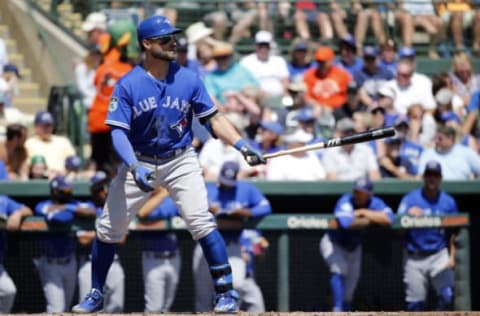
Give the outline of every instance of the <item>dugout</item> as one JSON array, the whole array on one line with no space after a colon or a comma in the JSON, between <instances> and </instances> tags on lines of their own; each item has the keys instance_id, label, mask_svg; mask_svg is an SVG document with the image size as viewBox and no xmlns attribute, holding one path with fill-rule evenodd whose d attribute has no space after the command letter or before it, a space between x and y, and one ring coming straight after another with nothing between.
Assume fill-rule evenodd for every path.
<instances>
[{"instance_id":1,"label":"dugout","mask_svg":"<svg viewBox=\"0 0 480 316\"><path fill-rule=\"evenodd\" d=\"M272 203L274 214L288 216L306 216L307 221L300 225L312 225L318 229L290 229L286 238L287 229L270 229L268 225L262 228L271 245L265 257L256 264L256 276L264 294L267 310L278 310L285 307L292 311L320 311L329 309L328 272L319 252L319 242L323 233L321 221L315 220L318 216L327 218L339 196L351 189L351 182L286 183L256 182L257 186L265 193ZM355 297L354 306L356 310L371 310L394 311L404 309L402 274L402 246L401 229L367 229L361 276ZM42 312L44 307L43 293L31 259L40 252L36 244L36 237L43 232L20 231L9 235L9 246L5 261L5 266L17 285L18 293L13 312ZM143 312L143 290L138 239L133 230L125 246L120 249L121 260L126 273L126 283L125 312ZM472 248L478 240L478 216L474 210L480 201L480 181L444 183L444 189L456 198L460 210L470 215L470 242L466 244ZM179 287L172 311L184 312L193 310L193 285L191 263L191 255L194 245L187 231L178 230L182 258L182 271ZM48 182L40 181L24 183L18 182L0 183L0 191L32 207L39 201L48 197ZM472 250L469 260L467 250L467 262L457 261L459 268L457 272L457 298L466 301L458 302L468 307L470 300L464 296L471 288L471 298L478 297L480 289L474 280L478 279L478 273L469 267L478 266L480 256ZM403 194L421 185L418 181L384 180L375 183L374 191L395 210ZM73 185L76 198L83 199L88 197L88 186L86 182L78 182ZM281 286L286 282L279 277L287 272L289 287ZM288 263L288 271L281 271L286 265L279 265L279 258ZM478 311L480 303L472 299L472 309ZM471 273L469 280L462 279ZM286 259L280 253L288 253Z\"/></svg>"}]
</instances>

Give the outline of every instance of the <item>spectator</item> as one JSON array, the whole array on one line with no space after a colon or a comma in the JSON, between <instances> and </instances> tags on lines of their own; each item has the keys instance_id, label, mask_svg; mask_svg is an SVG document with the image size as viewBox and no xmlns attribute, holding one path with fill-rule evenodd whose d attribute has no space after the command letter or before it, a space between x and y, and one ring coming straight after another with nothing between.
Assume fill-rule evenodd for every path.
<instances>
[{"instance_id":1,"label":"spectator","mask_svg":"<svg viewBox=\"0 0 480 316\"><path fill-rule=\"evenodd\" d=\"M7 97L0 92L0 141L5 140L6 134L6 127L10 124L19 124L29 126L33 123L34 117L30 114L23 113L15 107L7 107Z\"/></svg>"},{"instance_id":2,"label":"spectator","mask_svg":"<svg viewBox=\"0 0 480 316\"><path fill-rule=\"evenodd\" d=\"M4 65L8 64L9 60L8 57L8 53L6 47L5 39L1 38L0 39L0 75L4 74L3 73L3 71Z\"/></svg>"},{"instance_id":3,"label":"spectator","mask_svg":"<svg viewBox=\"0 0 480 316\"><path fill-rule=\"evenodd\" d=\"M332 49L323 45L322 47L318 48L315 54L315 58L317 63L317 67L305 71L304 80L307 87L306 102L318 108L315 111L322 112L329 112L344 105L347 100L347 90L351 77L347 71L333 64L335 55Z\"/></svg>"},{"instance_id":4,"label":"spectator","mask_svg":"<svg viewBox=\"0 0 480 316\"><path fill-rule=\"evenodd\" d=\"M301 39L295 39L292 44L290 51L290 60L287 64L289 72L289 79L290 83L299 81L303 81L303 76L306 71L311 68L315 66L315 63L311 60L311 56L309 47L308 42Z\"/></svg>"},{"instance_id":5,"label":"spectator","mask_svg":"<svg viewBox=\"0 0 480 316\"><path fill-rule=\"evenodd\" d=\"M380 171L382 178L390 178L409 179L413 179L416 174L417 167L413 165L411 161L406 156L401 154L401 147L405 142L399 137L392 137L384 140L385 147L385 154L381 157L379 157L379 163Z\"/></svg>"},{"instance_id":6,"label":"spectator","mask_svg":"<svg viewBox=\"0 0 480 316\"><path fill-rule=\"evenodd\" d=\"M364 105L368 107L372 106L376 100L378 88L395 76L387 69L379 66L378 52L376 48L372 46L366 46L363 51L363 65L362 69L355 71L353 75L353 79L360 88L359 93L360 102Z\"/></svg>"},{"instance_id":7,"label":"spectator","mask_svg":"<svg viewBox=\"0 0 480 316\"><path fill-rule=\"evenodd\" d=\"M122 21L109 25L108 33L111 40L107 43L102 51L103 57L103 62L96 70L94 82L96 89L95 97L88 115L88 131L90 134L91 153L90 160L95 169L107 172L110 176L115 173L119 159L113 147L110 132L110 127L105 124L109 106L115 106L116 99L109 100L116 84L120 78L131 70L132 66L127 62L129 55L127 48L131 41L135 41L132 37L135 31L135 27L131 22ZM125 38L129 39L126 42ZM129 36L124 34L130 34Z\"/></svg>"},{"instance_id":8,"label":"spectator","mask_svg":"<svg viewBox=\"0 0 480 316\"><path fill-rule=\"evenodd\" d=\"M465 110L466 105L463 100L454 90L453 81L447 72L442 72L436 74L432 76L432 92L434 96L442 89L446 89L452 93L451 104L455 113L462 119L466 113L466 108Z\"/></svg>"},{"instance_id":9,"label":"spectator","mask_svg":"<svg viewBox=\"0 0 480 316\"><path fill-rule=\"evenodd\" d=\"M470 133L475 129L473 128L477 125L477 121L480 108L480 91L476 91L478 92L473 93L470 101L466 109L467 114L462 124L462 131L465 133Z\"/></svg>"},{"instance_id":10,"label":"spectator","mask_svg":"<svg viewBox=\"0 0 480 316\"><path fill-rule=\"evenodd\" d=\"M217 64L217 69L211 73L206 75L205 80L205 86L210 95L219 108L223 107L226 101L226 94L228 93L239 92L244 89L250 87L258 87L259 85L258 81L248 69L240 63L234 62L233 57L233 46L227 43L217 43L213 49L212 54Z\"/></svg>"},{"instance_id":11,"label":"spectator","mask_svg":"<svg viewBox=\"0 0 480 316\"><path fill-rule=\"evenodd\" d=\"M73 186L64 176L57 176L51 180L49 185L50 189L49 199L39 202L35 207L35 215L42 216L49 225L56 225L65 229L56 232L52 231L42 235L40 241L43 247L41 256L34 258L34 263L38 272L46 303L46 313L58 313L65 312L70 309L76 285L76 273L77 265L75 253L75 241L72 230L68 229L74 218L78 202L73 199Z\"/></svg>"},{"instance_id":12,"label":"spectator","mask_svg":"<svg viewBox=\"0 0 480 316\"><path fill-rule=\"evenodd\" d=\"M405 0L400 4L403 11L413 17L413 24L403 25L404 28L407 27L413 28L407 32L413 35L415 27L421 27L428 33L430 40L428 54L431 59L438 59L439 57L436 47L436 45L442 36L443 23L440 17L436 13L433 5L433 1L425 1Z\"/></svg>"},{"instance_id":13,"label":"spectator","mask_svg":"<svg viewBox=\"0 0 480 316\"><path fill-rule=\"evenodd\" d=\"M47 165L46 162L45 157L40 155L36 155L32 157L31 157L29 165L29 179L48 179L50 178Z\"/></svg>"},{"instance_id":14,"label":"spectator","mask_svg":"<svg viewBox=\"0 0 480 316\"><path fill-rule=\"evenodd\" d=\"M197 22L188 26L185 30L185 34L187 38L189 46L188 53L188 58L193 59L200 59L196 56L199 54L199 47L209 47L213 46L218 41L211 37L214 31L213 29L206 26L204 22Z\"/></svg>"},{"instance_id":15,"label":"spectator","mask_svg":"<svg viewBox=\"0 0 480 316\"><path fill-rule=\"evenodd\" d=\"M345 117L352 118L356 112L360 112L364 111L368 108L360 102L360 96L359 92L360 88L355 81L351 81L348 86L347 91L347 101L345 105L341 107L335 109L333 113L336 122L337 121ZM333 129L335 126L329 126Z\"/></svg>"},{"instance_id":16,"label":"spectator","mask_svg":"<svg viewBox=\"0 0 480 316\"><path fill-rule=\"evenodd\" d=\"M436 128L437 125L434 117L431 113L426 111L421 104L413 104L409 106L407 112L407 116L400 115L397 121L404 119L408 126L407 129L408 130L407 137L412 141L420 145L425 148L429 148L433 146Z\"/></svg>"},{"instance_id":17,"label":"spectator","mask_svg":"<svg viewBox=\"0 0 480 316\"><path fill-rule=\"evenodd\" d=\"M259 83L262 94L268 97L281 97L287 95L287 91L289 79L289 74L287 64L283 57L274 55L271 54L271 46L273 43L273 35L267 31L260 31L255 34L255 52L244 57L240 60L240 64L248 70Z\"/></svg>"},{"instance_id":18,"label":"spectator","mask_svg":"<svg viewBox=\"0 0 480 316\"><path fill-rule=\"evenodd\" d=\"M157 312L164 313L170 311L172 305L174 301L180 276L181 266L181 255L179 249L177 236L174 232L154 231L139 232L137 235L141 241L142 261L142 270L144 286L145 312ZM173 200L170 198L166 189L160 188L154 192L150 198L140 209L137 215L141 222L150 222L168 219L174 216L179 216L179 211Z\"/></svg>"},{"instance_id":19,"label":"spectator","mask_svg":"<svg viewBox=\"0 0 480 316\"><path fill-rule=\"evenodd\" d=\"M474 10L473 4L469 1L461 0L463 1L449 1L438 3L436 6L438 15L442 20L445 26L449 27L449 34L452 34L455 50L457 52L465 52L464 41L464 33L466 29L471 28L473 32L472 50L474 55L478 57L480 52L480 25L478 20L480 17L480 10Z\"/></svg>"},{"instance_id":20,"label":"spectator","mask_svg":"<svg viewBox=\"0 0 480 316\"><path fill-rule=\"evenodd\" d=\"M19 93L19 81L22 77L21 76L18 68L14 63L9 63L3 66L3 79L6 85L3 92L6 97L6 106L10 107L14 106L14 99Z\"/></svg>"},{"instance_id":21,"label":"spectator","mask_svg":"<svg viewBox=\"0 0 480 316\"><path fill-rule=\"evenodd\" d=\"M324 180L326 177L326 172L321 162L315 153L311 151L306 151L278 157L270 160L267 165L266 170L266 180L273 181L309 181ZM304 146L313 139L313 135L301 129L298 129L283 137L287 150Z\"/></svg>"},{"instance_id":22,"label":"spectator","mask_svg":"<svg viewBox=\"0 0 480 316\"><path fill-rule=\"evenodd\" d=\"M93 45L98 45L100 38L106 34L107 26L107 19L106 15L102 12L91 12L86 18L82 25L82 30L86 33L88 42Z\"/></svg>"},{"instance_id":23,"label":"spectator","mask_svg":"<svg viewBox=\"0 0 480 316\"><path fill-rule=\"evenodd\" d=\"M229 260L232 266L232 273L235 275L233 287L240 295L240 302L244 301L244 297L249 297L250 288L244 288L244 281L246 277L247 266L245 261L242 256L240 240L242 232L242 223L248 219L259 220L272 212L270 203L260 190L250 182L238 180L239 167L238 163L231 161L226 161L222 166L216 182L207 184L207 190L209 211L215 215L218 226L227 246L227 252ZM208 271L207 263L203 255L202 248L198 242L193 253L193 268L195 288L195 308L196 312L203 312L211 310L212 300L213 295L211 286L212 280ZM249 306L242 305L244 308ZM227 229L234 227L236 229Z\"/></svg>"},{"instance_id":24,"label":"spectator","mask_svg":"<svg viewBox=\"0 0 480 316\"><path fill-rule=\"evenodd\" d=\"M255 170L249 166L243 158L242 154L230 146L222 142L220 139L210 138L203 146L199 154L199 162L203 170L203 174L206 181L215 181L219 174L222 164L226 161L234 161L239 164L240 168L239 178L246 178ZM244 134L244 128L245 126L242 115L234 112L230 112L225 115L229 121L233 124L237 131L242 135Z\"/></svg>"},{"instance_id":25,"label":"spectator","mask_svg":"<svg viewBox=\"0 0 480 316\"><path fill-rule=\"evenodd\" d=\"M384 43L380 45L380 56L379 65L387 69L395 76L396 76L397 66L397 46L394 40L393 39L389 39L384 42Z\"/></svg>"},{"instance_id":26,"label":"spectator","mask_svg":"<svg viewBox=\"0 0 480 316\"><path fill-rule=\"evenodd\" d=\"M100 64L102 59L102 55L97 45L98 44L94 44L90 46L87 54L82 62L78 63L75 67L75 74L76 84L80 94L81 94L82 98L83 105L88 111L92 105L96 92L96 88L94 84L94 79L96 70Z\"/></svg>"},{"instance_id":27,"label":"spectator","mask_svg":"<svg viewBox=\"0 0 480 316\"><path fill-rule=\"evenodd\" d=\"M253 142L252 146L260 152L264 154L268 153L272 153L283 149L280 143L282 132L283 134L283 128L281 124L277 122L262 121L259 126L257 136Z\"/></svg>"},{"instance_id":28,"label":"spectator","mask_svg":"<svg viewBox=\"0 0 480 316\"><path fill-rule=\"evenodd\" d=\"M374 36L377 42L381 45L386 42L386 37L383 24L382 17L386 10L385 3L380 2L378 3L373 3L357 1L354 1L353 6L353 10L356 14L355 34L357 51L361 52L364 45L365 40L369 26L371 27Z\"/></svg>"},{"instance_id":29,"label":"spectator","mask_svg":"<svg viewBox=\"0 0 480 316\"><path fill-rule=\"evenodd\" d=\"M314 25L318 28L318 32L320 35L320 41L324 42L332 40L334 34L333 31L333 27L329 17L326 11L321 8L322 4L316 4L315 1L295 1L295 7L294 18L296 31L299 37L304 40L310 41L311 39L310 25Z\"/></svg>"},{"instance_id":30,"label":"spectator","mask_svg":"<svg viewBox=\"0 0 480 316\"><path fill-rule=\"evenodd\" d=\"M351 193L346 193L338 199L334 210L334 214L340 229L332 230L325 233L320 242L320 252L328 267L330 272L330 287L332 295L332 308L333 312L351 311L354 294L361 272L362 251L363 233L361 229L370 226L378 225L383 226L390 226L393 221L393 213L390 207L381 199L373 195L373 183L367 178L364 177L355 179Z\"/></svg>"},{"instance_id":31,"label":"spectator","mask_svg":"<svg viewBox=\"0 0 480 316\"><path fill-rule=\"evenodd\" d=\"M7 155L7 167L9 176L9 179L16 180L28 180L28 155L27 150L25 146L25 142L27 137L27 128L20 124L11 124L7 126L7 135L5 144Z\"/></svg>"},{"instance_id":32,"label":"spectator","mask_svg":"<svg viewBox=\"0 0 480 316\"><path fill-rule=\"evenodd\" d=\"M104 171L97 171L89 180L89 190L91 195L91 199L85 202L79 203L75 211L76 215L85 219L94 219L100 217L107 197L109 186L109 179ZM119 258L118 254L115 254L113 262L107 275L105 286L105 296L104 311L107 313L122 313L124 308L125 278L124 271ZM80 255L78 272L77 276L78 280L78 296L81 301L85 297L91 288L91 250L93 242L96 236L95 230L77 230L76 235L78 242Z\"/></svg>"},{"instance_id":33,"label":"spectator","mask_svg":"<svg viewBox=\"0 0 480 316\"><path fill-rule=\"evenodd\" d=\"M394 15L394 20L400 24L401 34L403 47L410 48L412 47L413 37L415 29L413 16L407 11L402 8L402 4L400 2L390 5L390 10L396 13Z\"/></svg>"},{"instance_id":34,"label":"spectator","mask_svg":"<svg viewBox=\"0 0 480 316\"><path fill-rule=\"evenodd\" d=\"M176 60L178 64L184 67L188 68L194 72L200 75L199 70L199 64L197 60L188 58L188 40L184 37L182 37L177 39L177 56ZM204 76L200 78L204 79ZM204 75L204 73L201 74Z\"/></svg>"},{"instance_id":35,"label":"spectator","mask_svg":"<svg viewBox=\"0 0 480 316\"><path fill-rule=\"evenodd\" d=\"M372 109L377 106L382 107L385 111L385 126L392 126L397 118L399 114L395 110L394 106L394 102L396 97L396 91L386 83L386 84L380 86L377 92L377 101L376 106L373 106Z\"/></svg>"},{"instance_id":36,"label":"spectator","mask_svg":"<svg viewBox=\"0 0 480 316\"><path fill-rule=\"evenodd\" d=\"M414 62L405 54L402 59L398 63L396 78L387 82L387 86L393 89L395 92L394 108L397 113L405 115L409 106L417 103L422 105L426 111L433 112L436 106L432 93L432 85L431 81L427 76L415 72Z\"/></svg>"},{"instance_id":37,"label":"spectator","mask_svg":"<svg viewBox=\"0 0 480 316\"><path fill-rule=\"evenodd\" d=\"M34 129L35 135L31 136L26 140L25 145L30 158L37 155L44 156L46 161L48 170L53 174L61 174L65 172L65 160L68 156L75 155L75 150L71 142L67 137L53 134L54 124L53 116L48 112L42 111L38 111L35 116L34 123Z\"/></svg>"},{"instance_id":38,"label":"spectator","mask_svg":"<svg viewBox=\"0 0 480 316\"><path fill-rule=\"evenodd\" d=\"M353 180L362 177L368 177L373 180L380 179L379 167L378 166L377 159L369 145L360 143L358 144L351 144L333 148L327 151L323 155L323 162L327 175L327 180ZM343 118L336 123L336 137L342 137L351 135L355 133L355 126L353 120L349 118Z\"/></svg>"},{"instance_id":39,"label":"spectator","mask_svg":"<svg viewBox=\"0 0 480 316\"><path fill-rule=\"evenodd\" d=\"M425 150L420 157L419 170L419 174L423 174L427 162L433 160L437 161L441 166L443 179L447 181L454 180L467 180L477 178L480 176L480 156L470 148L456 143L456 132L454 128L450 126L439 125L435 137L435 147Z\"/></svg>"},{"instance_id":40,"label":"spectator","mask_svg":"<svg viewBox=\"0 0 480 316\"><path fill-rule=\"evenodd\" d=\"M470 103L470 99L473 93L480 90L480 75L473 72L472 64L470 59L467 54L463 53L455 55L452 60L452 65L451 70L449 74L453 82L453 91L457 94L463 99L464 103L468 105Z\"/></svg>"},{"instance_id":41,"label":"spectator","mask_svg":"<svg viewBox=\"0 0 480 316\"><path fill-rule=\"evenodd\" d=\"M2 229L0 232L0 281L1 279L0 288L0 314L9 314L14 304L15 298L17 293L17 289L14 282L7 272L3 264L3 260L6 254L7 244L7 231L16 231L20 229L23 218L33 215L32 210L28 207L20 203L5 195L0 195L0 218L6 221L6 230Z\"/></svg>"},{"instance_id":42,"label":"spectator","mask_svg":"<svg viewBox=\"0 0 480 316\"><path fill-rule=\"evenodd\" d=\"M357 55L357 51L355 38L350 34L349 34L339 39L339 51L340 57L336 60L335 64L340 67L344 68L352 77L355 72L360 70L363 66L363 62Z\"/></svg>"}]
</instances>

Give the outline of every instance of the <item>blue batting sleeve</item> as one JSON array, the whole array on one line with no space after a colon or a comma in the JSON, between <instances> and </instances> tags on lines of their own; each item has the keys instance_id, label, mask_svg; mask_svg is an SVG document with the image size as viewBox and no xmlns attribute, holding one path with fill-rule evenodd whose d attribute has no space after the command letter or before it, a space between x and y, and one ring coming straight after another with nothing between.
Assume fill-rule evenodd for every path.
<instances>
[{"instance_id":1,"label":"blue batting sleeve","mask_svg":"<svg viewBox=\"0 0 480 316\"><path fill-rule=\"evenodd\" d=\"M269 202L261 192L252 184L250 184L250 198L252 203L253 201L253 207L251 207L252 217L260 217L268 215L272 213L272 211L271 206Z\"/></svg>"},{"instance_id":2,"label":"blue batting sleeve","mask_svg":"<svg viewBox=\"0 0 480 316\"><path fill-rule=\"evenodd\" d=\"M132 146L128 138L126 129L121 128L113 127L111 133L113 146L119 156L125 165L129 167L135 163L138 163Z\"/></svg>"}]
</instances>

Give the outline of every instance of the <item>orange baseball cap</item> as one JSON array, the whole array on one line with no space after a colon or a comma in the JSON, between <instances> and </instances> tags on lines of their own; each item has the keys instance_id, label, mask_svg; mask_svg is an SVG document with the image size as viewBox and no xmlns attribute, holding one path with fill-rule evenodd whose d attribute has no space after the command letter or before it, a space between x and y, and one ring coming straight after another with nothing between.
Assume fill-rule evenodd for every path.
<instances>
[{"instance_id":1,"label":"orange baseball cap","mask_svg":"<svg viewBox=\"0 0 480 316\"><path fill-rule=\"evenodd\" d=\"M315 59L319 61L325 61L323 62L329 61L335 58L335 54L333 50L329 47L325 46L322 46L318 48L315 53Z\"/></svg>"}]
</instances>

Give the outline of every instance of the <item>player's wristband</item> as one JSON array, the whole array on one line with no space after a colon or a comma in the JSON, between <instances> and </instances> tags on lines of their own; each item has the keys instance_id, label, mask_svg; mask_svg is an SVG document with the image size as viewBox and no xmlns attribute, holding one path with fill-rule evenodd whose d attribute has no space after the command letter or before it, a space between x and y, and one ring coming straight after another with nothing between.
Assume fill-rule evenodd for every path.
<instances>
[{"instance_id":1,"label":"player's wristband","mask_svg":"<svg viewBox=\"0 0 480 316\"><path fill-rule=\"evenodd\" d=\"M235 148L239 151L241 151L244 146L247 146L247 142L242 138L241 139L237 141L234 145L234 149Z\"/></svg>"}]
</instances>

